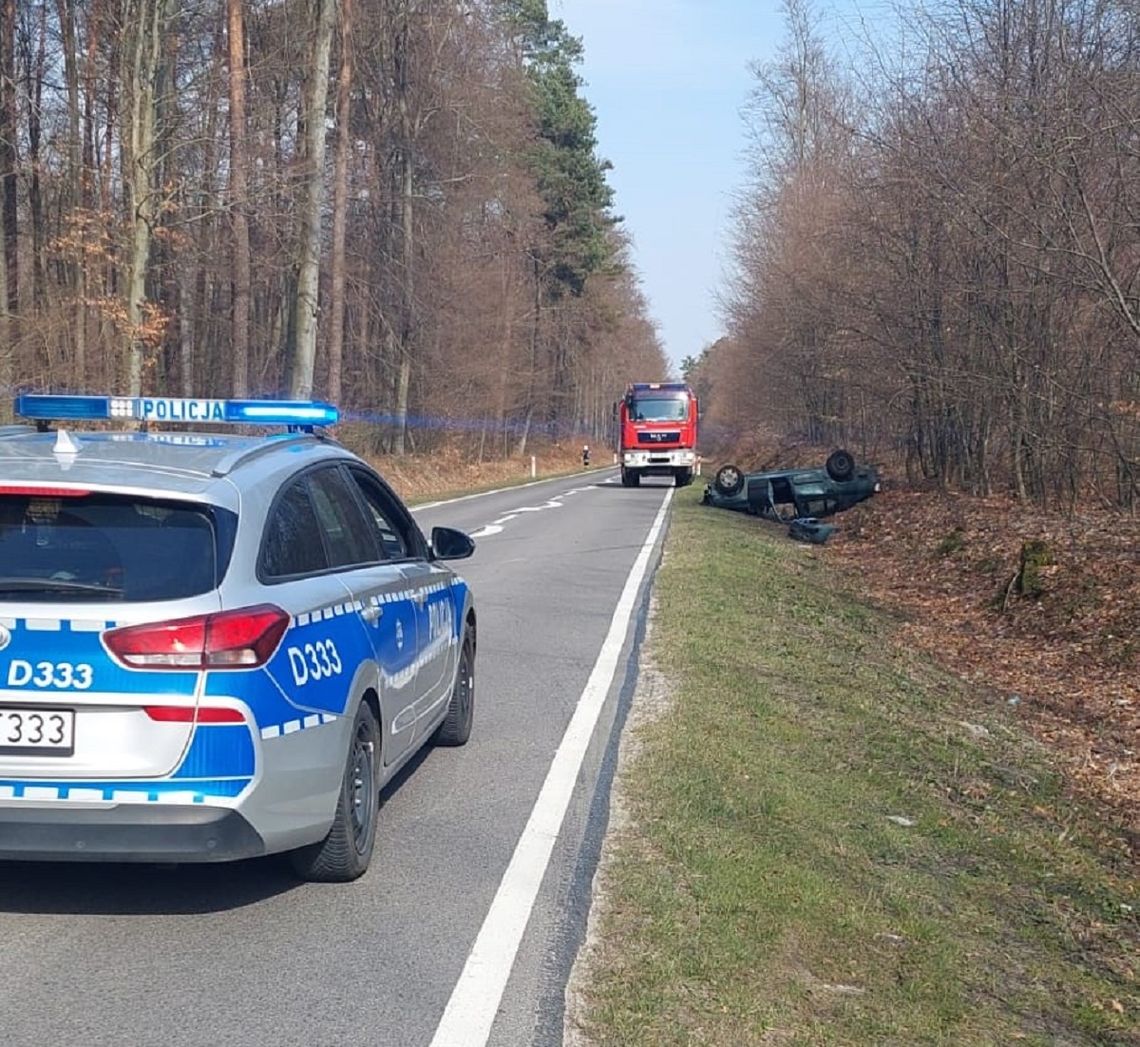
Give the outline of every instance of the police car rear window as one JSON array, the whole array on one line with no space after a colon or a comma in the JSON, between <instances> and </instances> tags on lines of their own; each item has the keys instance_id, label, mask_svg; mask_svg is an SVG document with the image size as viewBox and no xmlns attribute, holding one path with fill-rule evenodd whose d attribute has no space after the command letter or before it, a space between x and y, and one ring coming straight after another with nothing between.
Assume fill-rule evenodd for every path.
<instances>
[{"instance_id":1,"label":"police car rear window","mask_svg":"<svg viewBox=\"0 0 1140 1047\"><path fill-rule=\"evenodd\" d=\"M188 503L105 493L50 490L43 492L0 493L0 600L81 601L99 600L142 601L182 599L207 592L216 587L229 560L237 517L225 510Z\"/></svg>"}]
</instances>

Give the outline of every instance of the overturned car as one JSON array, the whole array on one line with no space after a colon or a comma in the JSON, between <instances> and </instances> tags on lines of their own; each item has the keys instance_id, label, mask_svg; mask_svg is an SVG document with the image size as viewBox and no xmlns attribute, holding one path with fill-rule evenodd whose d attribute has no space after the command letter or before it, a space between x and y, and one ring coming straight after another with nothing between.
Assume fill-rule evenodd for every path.
<instances>
[{"instance_id":1,"label":"overturned car","mask_svg":"<svg viewBox=\"0 0 1140 1047\"><path fill-rule=\"evenodd\" d=\"M721 467L705 490L702 500L704 504L746 512L779 520L825 517L845 510L881 491L881 483L877 472L872 466L858 466L851 452L840 449L830 454L823 468L795 469L748 473L731 464Z\"/></svg>"}]
</instances>

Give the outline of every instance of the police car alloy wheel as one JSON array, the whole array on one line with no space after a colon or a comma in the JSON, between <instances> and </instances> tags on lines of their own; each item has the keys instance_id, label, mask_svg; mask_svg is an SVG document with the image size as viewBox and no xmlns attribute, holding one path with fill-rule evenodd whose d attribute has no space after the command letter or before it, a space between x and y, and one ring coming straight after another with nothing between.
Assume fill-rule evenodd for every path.
<instances>
[{"instance_id":1,"label":"police car alloy wheel","mask_svg":"<svg viewBox=\"0 0 1140 1047\"><path fill-rule=\"evenodd\" d=\"M378 769L379 751L378 728L375 715L368 703L363 702L356 713L341 791L332 828L321 843L294 851L290 857L295 872L304 879L316 882L346 882L356 879L367 870L374 849L379 803Z\"/></svg>"},{"instance_id":2,"label":"police car alloy wheel","mask_svg":"<svg viewBox=\"0 0 1140 1047\"><path fill-rule=\"evenodd\" d=\"M438 729L436 743L445 746L462 746L469 740L474 714L475 690L474 668L475 644L470 632L465 634L459 666L446 717Z\"/></svg>"}]
</instances>

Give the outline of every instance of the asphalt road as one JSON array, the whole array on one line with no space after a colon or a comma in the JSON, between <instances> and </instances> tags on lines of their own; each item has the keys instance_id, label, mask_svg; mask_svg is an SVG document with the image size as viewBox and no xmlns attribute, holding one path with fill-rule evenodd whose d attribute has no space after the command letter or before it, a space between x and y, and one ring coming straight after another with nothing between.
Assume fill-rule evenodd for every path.
<instances>
[{"instance_id":1,"label":"asphalt road","mask_svg":"<svg viewBox=\"0 0 1140 1047\"><path fill-rule=\"evenodd\" d=\"M428 751L385 791L376 856L368 876L352 885L298 885L275 858L224 866L180 866L0 864L0 1042L7 1047L125 1045L273 1045L403 1047L430 1045L606 638L621 593L666 495L665 481L623 490L610 473L593 473L418 510L421 527L447 522L478 535L476 555L458 566L475 589L479 618L476 724L470 743L462 749ZM644 584L619 654L617 675L605 699L490 1034L494 1046L560 1043L562 989L584 925L590 880L604 824L616 738L632 682L635 648L646 597Z\"/></svg>"}]
</instances>

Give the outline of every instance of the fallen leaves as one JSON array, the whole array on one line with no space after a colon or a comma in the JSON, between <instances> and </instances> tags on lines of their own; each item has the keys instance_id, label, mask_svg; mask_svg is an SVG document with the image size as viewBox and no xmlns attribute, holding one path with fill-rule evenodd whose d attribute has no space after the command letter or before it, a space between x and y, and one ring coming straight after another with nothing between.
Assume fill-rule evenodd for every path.
<instances>
[{"instance_id":1,"label":"fallen leaves","mask_svg":"<svg viewBox=\"0 0 1140 1047\"><path fill-rule=\"evenodd\" d=\"M1058 754L1069 783L1110 806L1137 832L1140 802L1140 520L1107 511L1083 510L1072 515L1038 510L1005 498L982 498L913 491L889 491L841 516L842 531L824 553L854 568L868 597L902 616L901 638L1014 708L1034 735ZM1010 580L1018 571L1021 552L1027 542L1045 542L1052 561L1040 571L1041 593L1036 599L1011 591Z\"/></svg>"}]
</instances>

